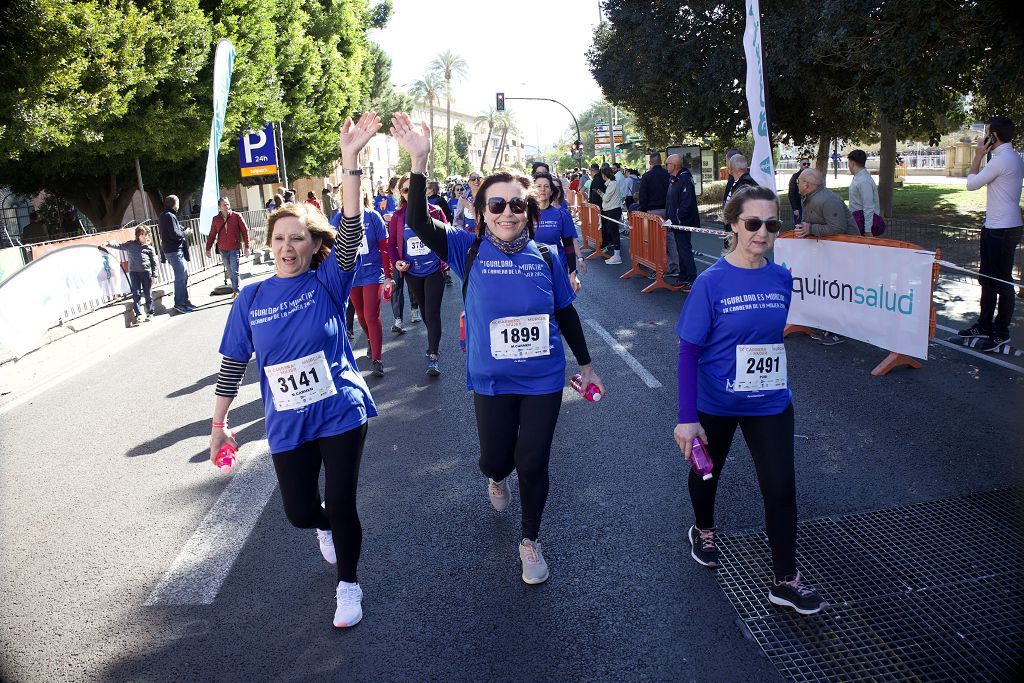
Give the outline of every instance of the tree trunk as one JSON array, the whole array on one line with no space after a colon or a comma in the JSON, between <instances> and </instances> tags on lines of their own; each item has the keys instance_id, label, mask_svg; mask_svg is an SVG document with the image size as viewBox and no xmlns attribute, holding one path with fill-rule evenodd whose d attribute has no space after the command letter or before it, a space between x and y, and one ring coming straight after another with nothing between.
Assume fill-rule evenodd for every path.
<instances>
[{"instance_id":1,"label":"tree trunk","mask_svg":"<svg viewBox=\"0 0 1024 683\"><path fill-rule=\"evenodd\" d=\"M452 130L451 129L451 111L450 88L450 81L449 79L447 89L448 92L447 97L446 120L446 143L445 164L446 176L451 175L450 154Z\"/></svg>"},{"instance_id":2,"label":"tree trunk","mask_svg":"<svg viewBox=\"0 0 1024 683\"><path fill-rule=\"evenodd\" d=\"M498 151L493 164L492 168L492 172L496 170L498 166L502 161L502 157L506 141L508 130L507 125L503 130L501 139L499 145Z\"/></svg>"},{"instance_id":3,"label":"tree trunk","mask_svg":"<svg viewBox=\"0 0 1024 683\"><path fill-rule=\"evenodd\" d=\"M890 219L893 215L893 202L896 149L896 131L884 114L879 113L878 117L879 129L881 137L880 149L878 185L879 201L880 205L879 209L882 216Z\"/></svg>"},{"instance_id":4,"label":"tree trunk","mask_svg":"<svg viewBox=\"0 0 1024 683\"><path fill-rule=\"evenodd\" d=\"M815 168L821 175L823 179L827 176L828 168L829 152L831 139L826 136L822 136L819 140L817 153L815 159Z\"/></svg>"},{"instance_id":5,"label":"tree trunk","mask_svg":"<svg viewBox=\"0 0 1024 683\"><path fill-rule=\"evenodd\" d=\"M489 145L491 137L493 130L493 124L489 122L488 125L488 129L484 147L482 153L480 165L480 172L482 173L484 170L486 155Z\"/></svg>"},{"instance_id":6,"label":"tree trunk","mask_svg":"<svg viewBox=\"0 0 1024 683\"><path fill-rule=\"evenodd\" d=\"M83 213L97 229L120 227L124 214L132 200L138 184L124 179L119 179L115 173L110 173L108 177L101 182L80 186L73 190L56 192Z\"/></svg>"}]
</instances>

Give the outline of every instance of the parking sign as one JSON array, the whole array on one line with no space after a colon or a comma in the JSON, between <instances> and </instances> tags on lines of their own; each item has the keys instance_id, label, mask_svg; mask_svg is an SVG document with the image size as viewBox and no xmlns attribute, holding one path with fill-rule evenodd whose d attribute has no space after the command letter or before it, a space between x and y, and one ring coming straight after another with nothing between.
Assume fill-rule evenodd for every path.
<instances>
[{"instance_id":1,"label":"parking sign","mask_svg":"<svg viewBox=\"0 0 1024 683\"><path fill-rule=\"evenodd\" d=\"M273 124L269 123L261 130L240 136L238 144L241 174L242 178L264 176L272 176L278 174L276 155L276 143Z\"/></svg>"}]
</instances>

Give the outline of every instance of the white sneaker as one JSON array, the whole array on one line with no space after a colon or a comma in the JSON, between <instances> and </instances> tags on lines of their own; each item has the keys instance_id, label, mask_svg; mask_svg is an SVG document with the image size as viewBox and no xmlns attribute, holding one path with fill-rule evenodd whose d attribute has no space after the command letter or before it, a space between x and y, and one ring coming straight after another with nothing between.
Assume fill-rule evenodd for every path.
<instances>
[{"instance_id":1,"label":"white sneaker","mask_svg":"<svg viewBox=\"0 0 1024 683\"><path fill-rule=\"evenodd\" d=\"M542 583L548 580L549 576L548 566L542 554L540 542L523 539L519 546L519 553L522 565L522 579L526 584L534 585Z\"/></svg>"},{"instance_id":2,"label":"white sneaker","mask_svg":"<svg viewBox=\"0 0 1024 683\"><path fill-rule=\"evenodd\" d=\"M488 477L488 495L491 505L496 511L501 512L507 509L510 501L510 492L506 480L496 482Z\"/></svg>"},{"instance_id":3,"label":"white sneaker","mask_svg":"<svg viewBox=\"0 0 1024 683\"><path fill-rule=\"evenodd\" d=\"M421 322L421 318L419 309L414 308L411 312L411 322L416 323Z\"/></svg>"},{"instance_id":4,"label":"white sneaker","mask_svg":"<svg viewBox=\"0 0 1024 683\"><path fill-rule=\"evenodd\" d=\"M362 619L362 610L361 606L362 592L360 584L339 581L336 591L336 610L333 621L333 625L338 628L352 627Z\"/></svg>"},{"instance_id":5,"label":"white sneaker","mask_svg":"<svg viewBox=\"0 0 1024 683\"><path fill-rule=\"evenodd\" d=\"M620 252L619 250L615 250L610 258L606 259L604 264L611 265L618 265L622 263Z\"/></svg>"},{"instance_id":6,"label":"white sneaker","mask_svg":"<svg viewBox=\"0 0 1024 683\"><path fill-rule=\"evenodd\" d=\"M319 542L320 550L325 560L332 565L337 563L336 553L333 541L333 533L329 530L323 530L317 529L316 531Z\"/></svg>"}]
</instances>

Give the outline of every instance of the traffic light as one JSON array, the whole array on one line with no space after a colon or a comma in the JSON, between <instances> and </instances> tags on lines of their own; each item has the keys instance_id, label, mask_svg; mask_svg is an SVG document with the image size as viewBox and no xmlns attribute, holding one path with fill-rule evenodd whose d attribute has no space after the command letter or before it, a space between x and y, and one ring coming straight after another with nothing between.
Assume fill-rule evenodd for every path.
<instances>
[{"instance_id":1,"label":"traffic light","mask_svg":"<svg viewBox=\"0 0 1024 683\"><path fill-rule=\"evenodd\" d=\"M505 97L503 92L497 92L496 95L496 111L505 111Z\"/></svg>"}]
</instances>

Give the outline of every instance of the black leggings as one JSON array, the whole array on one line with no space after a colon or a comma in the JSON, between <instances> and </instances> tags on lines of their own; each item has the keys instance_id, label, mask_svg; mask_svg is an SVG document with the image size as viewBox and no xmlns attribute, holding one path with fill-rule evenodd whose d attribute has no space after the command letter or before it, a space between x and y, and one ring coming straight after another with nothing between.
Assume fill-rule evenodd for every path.
<instances>
[{"instance_id":1,"label":"black leggings","mask_svg":"<svg viewBox=\"0 0 1024 683\"><path fill-rule=\"evenodd\" d=\"M538 538L541 520L549 489L549 465L551 446L562 400L562 391L539 395L500 394L493 397L474 393L474 403L481 448L480 469L490 479L500 481L509 476L513 470L517 472L521 497L522 537L534 541Z\"/></svg>"},{"instance_id":2,"label":"black leggings","mask_svg":"<svg viewBox=\"0 0 1024 683\"><path fill-rule=\"evenodd\" d=\"M615 251L620 250L621 246L620 233L619 231L622 226L612 221L622 221L622 212L621 208L602 211L601 217L602 243L603 247L612 247Z\"/></svg>"},{"instance_id":3,"label":"black leggings","mask_svg":"<svg viewBox=\"0 0 1024 683\"><path fill-rule=\"evenodd\" d=\"M714 464L713 477L705 482L690 469L688 485L697 527L705 530L714 528L714 506L717 487L738 424L752 457L763 499L766 530L771 548L773 569L777 581L796 574L795 558L797 527L794 462L794 412L791 404L785 411L777 415L729 417L716 416L698 412L699 421L707 434L709 454Z\"/></svg>"},{"instance_id":4,"label":"black leggings","mask_svg":"<svg viewBox=\"0 0 1024 683\"><path fill-rule=\"evenodd\" d=\"M443 275L439 270L424 277L411 276L407 271L404 275L410 291L415 299L419 303L422 317L427 329L428 339L428 346L427 353L431 355L437 355L442 332L441 313L441 305L445 289Z\"/></svg>"},{"instance_id":5,"label":"black leggings","mask_svg":"<svg viewBox=\"0 0 1024 683\"><path fill-rule=\"evenodd\" d=\"M362 542L362 530L356 506L356 495L359 470L367 429L366 423L359 427L337 435L319 438L302 444L296 449L273 454L272 458L280 487L286 516L294 527L332 530L337 558L337 576L339 581L357 582L357 568ZM321 463L325 472L325 495L326 511L321 506L319 483Z\"/></svg>"}]
</instances>

